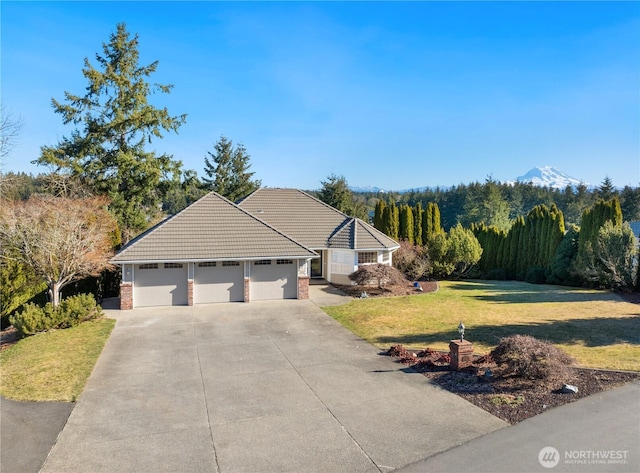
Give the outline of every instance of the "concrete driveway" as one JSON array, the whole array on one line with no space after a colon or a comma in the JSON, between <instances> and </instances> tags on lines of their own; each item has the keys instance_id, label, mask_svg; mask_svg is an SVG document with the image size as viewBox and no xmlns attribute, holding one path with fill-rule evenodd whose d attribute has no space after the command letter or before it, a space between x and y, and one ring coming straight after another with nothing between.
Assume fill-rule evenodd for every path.
<instances>
[{"instance_id":1,"label":"concrete driveway","mask_svg":"<svg viewBox=\"0 0 640 473\"><path fill-rule=\"evenodd\" d=\"M119 320L85 388L41 471L46 472L293 472L377 472L394 470L508 425L453 394L429 384L424 376L403 372L401 367L334 321L312 301L287 300L108 312ZM322 287L312 287L312 299L323 305L345 301Z\"/></svg>"}]
</instances>

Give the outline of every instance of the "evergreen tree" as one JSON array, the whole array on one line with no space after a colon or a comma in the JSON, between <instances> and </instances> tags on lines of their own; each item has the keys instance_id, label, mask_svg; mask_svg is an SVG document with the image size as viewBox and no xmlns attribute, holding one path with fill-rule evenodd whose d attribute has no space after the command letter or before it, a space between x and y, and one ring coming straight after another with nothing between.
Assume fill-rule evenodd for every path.
<instances>
[{"instance_id":1,"label":"evergreen tree","mask_svg":"<svg viewBox=\"0 0 640 473\"><path fill-rule=\"evenodd\" d=\"M601 199L606 201L610 200L614 197L615 189L613 185L612 181L607 175L598 188L598 194Z\"/></svg>"},{"instance_id":2,"label":"evergreen tree","mask_svg":"<svg viewBox=\"0 0 640 473\"><path fill-rule=\"evenodd\" d=\"M440 213L439 206L433 202L429 202L425 208L423 220L422 219L423 231L422 235L423 243L426 244L435 235L444 231L442 230L440 219Z\"/></svg>"},{"instance_id":3,"label":"evergreen tree","mask_svg":"<svg viewBox=\"0 0 640 473\"><path fill-rule=\"evenodd\" d=\"M606 221L611 221L614 225L618 225L622 224L622 213L619 200L615 198L608 201L600 200L592 207L584 211L582 216L579 240L579 252L583 254L588 243L592 248L595 246L598 236L599 231Z\"/></svg>"},{"instance_id":4,"label":"evergreen tree","mask_svg":"<svg viewBox=\"0 0 640 473\"><path fill-rule=\"evenodd\" d=\"M327 180L321 182L322 187L318 195L320 200L340 211L346 213L351 209L353 197L352 193L348 186L346 179L342 176L332 174L328 176Z\"/></svg>"},{"instance_id":5,"label":"evergreen tree","mask_svg":"<svg viewBox=\"0 0 640 473\"><path fill-rule=\"evenodd\" d=\"M222 135L214 147L215 153L207 152L204 171L207 177L203 178L204 188L210 191L214 191L219 194L234 202L248 195L259 188L261 184L261 180L252 180L253 172L249 172L250 164L248 155L244 146L239 143L234 149L233 142Z\"/></svg>"},{"instance_id":6,"label":"evergreen tree","mask_svg":"<svg viewBox=\"0 0 640 473\"><path fill-rule=\"evenodd\" d=\"M384 231L384 210L386 206L384 200L380 199L376 202L374 214L374 221L373 223L375 228L381 231Z\"/></svg>"},{"instance_id":7,"label":"evergreen tree","mask_svg":"<svg viewBox=\"0 0 640 473\"><path fill-rule=\"evenodd\" d=\"M571 286L578 286L580 282L570 271L578 251L578 239L579 231L578 227L571 224L563 237L551 262L548 280L550 284L566 285Z\"/></svg>"},{"instance_id":8,"label":"evergreen tree","mask_svg":"<svg viewBox=\"0 0 640 473\"><path fill-rule=\"evenodd\" d=\"M400 207L399 212L399 232L398 236L400 240L406 241L412 244L414 240L414 233L413 212L410 206L405 204Z\"/></svg>"},{"instance_id":9,"label":"evergreen tree","mask_svg":"<svg viewBox=\"0 0 640 473\"><path fill-rule=\"evenodd\" d=\"M399 212L395 202L391 202L384 207L383 214L383 218L384 222L383 227L383 232L391 238L398 239L399 235Z\"/></svg>"},{"instance_id":10,"label":"evergreen tree","mask_svg":"<svg viewBox=\"0 0 640 473\"><path fill-rule=\"evenodd\" d=\"M633 188L629 186L625 186L622 190L619 198L624 221L631 222L640 221L640 187Z\"/></svg>"},{"instance_id":11,"label":"evergreen tree","mask_svg":"<svg viewBox=\"0 0 640 473\"><path fill-rule=\"evenodd\" d=\"M85 95L77 95L65 92L65 104L52 99L54 111L62 116L64 125L73 124L79 127L55 146L41 147L41 155L34 163L50 166L77 176L98 195L107 195L110 200L109 209L117 218L126 240L148 227L160 218L163 192L167 190L167 178L178 171L182 165L169 155L146 151L145 146L155 138L161 138L164 131L176 131L184 123L186 115L171 116L166 108L157 108L148 102L149 95L155 92L169 93L173 85L149 84L146 79L157 70L158 61L145 66L139 65L138 35L131 37L124 24L118 24L116 32L110 36L109 42L103 45L103 55L96 54L97 69L86 58L82 72L88 83Z\"/></svg>"},{"instance_id":12,"label":"evergreen tree","mask_svg":"<svg viewBox=\"0 0 640 473\"><path fill-rule=\"evenodd\" d=\"M583 213L581 226L578 239L578 252L571 269L573 274L594 285L601 285L611 288L619 289L623 286L629 286L628 277L624 277L624 284L617 282L619 278L615 274L628 273L623 267L626 256L622 254L617 255L621 260L610 254L612 248L616 248L620 251L627 251L628 241L628 232L633 237L632 231L622 227L622 213L619 201L617 197L607 201L600 200L592 207ZM612 277L611 273L615 273Z\"/></svg>"},{"instance_id":13,"label":"evergreen tree","mask_svg":"<svg viewBox=\"0 0 640 473\"><path fill-rule=\"evenodd\" d=\"M635 276L635 261L637 257L637 252L635 239L627 221L623 224L614 224L612 220L608 220L600 227L595 245L588 244L585 253L577 257L575 266L583 279L599 287L627 292L633 289Z\"/></svg>"},{"instance_id":14,"label":"evergreen tree","mask_svg":"<svg viewBox=\"0 0 640 473\"><path fill-rule=\"evenodd\" d=\"M422 225L423 211L421 203L417 201L417 203L413 209L414 233L414 243L419 246L423 246L422 233Z\"/></svg>"},{"instance_id":15,"label":"evergreen tree","mask_svg":"<svg viewBox=\"0 0 640 473\"><path fill-rule=\"evenodd\" d=\"M516 220L508 233L510 261L510 265L506 269L508 279L524 279L525 269L525 263L526 257L525 253L527 249L525 243L525 221L523 216L519 216Z\"/></svg>"}]
</instances>

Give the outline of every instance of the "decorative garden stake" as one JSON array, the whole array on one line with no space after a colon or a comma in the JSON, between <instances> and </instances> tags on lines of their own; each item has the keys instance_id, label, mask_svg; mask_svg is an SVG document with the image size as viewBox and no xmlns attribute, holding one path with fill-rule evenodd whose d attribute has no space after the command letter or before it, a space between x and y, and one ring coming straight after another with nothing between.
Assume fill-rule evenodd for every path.
<instances>
[{"instance_id":1,"label":"decorative garden stake","mask_svg":"<svg viewBox=\"0 0 640 473\"><path fill-rule=\"evenodd\" d=\"M471 366L473 361L473 347L472 343L464 339L465 324L461 321L457 328L460 335L460 340L451 340L449 345L450 351L450 367L454 370L459 370Z\"/></svg>"}]
</instances>

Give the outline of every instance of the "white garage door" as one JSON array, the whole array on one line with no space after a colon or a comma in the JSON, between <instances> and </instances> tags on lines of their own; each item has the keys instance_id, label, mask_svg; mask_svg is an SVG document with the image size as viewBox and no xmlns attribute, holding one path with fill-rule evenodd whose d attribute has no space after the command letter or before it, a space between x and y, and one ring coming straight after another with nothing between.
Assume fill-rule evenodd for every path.
<instances>
[{"instance_id":1,"label":"white garage door","mask_svg":"<svg viewBox=\"0 0 640 473\"><path fill-rule=\"evenodd\" d=\"M187 264L179 263L155 263L136 265L134 271L134 291L133 298L135 307L187 305L188 301L187 286Z\"/></svg>"},{"instance_id":2,"label":"white garage door","mask_svg":"<svg viewBox=\"0 0 640 473\"><path fill-rule=\"evenodd\" d=\"M297 298L297 274L295 260L264 260L252 262L251 267L250 300L260 300L283 299Z\"/></svg>"},{"instance_id":3,"label":"white garage door","mask_svg":"<svg viewBox=\"0 0 640 473\"><path fill-rule=\"evenodd\" d=\"M224 262L203 262L196 264L195 270L194 287L194 303L237 302L244 300L244 268L242 262L226 261Z\"/></svg>"}]
</instances>

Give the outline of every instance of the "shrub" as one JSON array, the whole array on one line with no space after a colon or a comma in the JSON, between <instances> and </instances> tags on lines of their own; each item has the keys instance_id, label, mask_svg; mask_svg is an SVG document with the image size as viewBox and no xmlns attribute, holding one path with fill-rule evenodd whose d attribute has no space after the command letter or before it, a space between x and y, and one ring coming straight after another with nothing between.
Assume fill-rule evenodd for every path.
<instances>
[{"instance_id":1,"label":"shrub","mask_svg":"<svg viewBox=\"0 0 640 473\"><path fill-rule=\"evenodd\" d=\"M360 266L357 271L353 272L348 276L350 280L354 282L358 285L376 285L381 288L387 285L399 284L407 281L405 277L394 267L388 265L377 263L379 264L369 264Z\"/></svg>"},{"instance_id":2,"label":"shrub","mask_svg":"<svg viewBox=\"0 0 640 473\"><path fill-rule=\"evenodd\" d=\"M522 335L515 335L501 339L499 344L489 355L500 365L504 365L507 372L526 379L551 380L568 375L568 367L575 362L567 353L548 342L542 341L530 336Z\"/></svg>"},{"instance_id":3,"label":"shrub","mask_svg":"<svg viewBox=\"0 0 640 473\"><path fill-rule=\"evenodd\" d=\"M501 268L496 268L498 269L493 269L487 272L485 279L490 280L496 280L503 281L507 279L506 271L505 270Z\"/></svg>"},{"instance_id":4,"label":"shrub","mask_svg":"<svg viewBox=\"0 0 640 473\"><path fill-rule=\"evenodd\" d=\"M57 309L61 314L58 328L67 328L75 326L82 322L95 319L102 316L102 309L98 306L94 297L92 294L81 294L76 296L72 296L62 301Z\"/></svg>"},{"instance_id":5,"label":"shrub","mask_svg":"<svg viewBox=\"0 0 640 473\"><path fill-rule=\"evenodd\" d=\"M27 336L53 329L61 329L73 327L84 321L91 320L102 316L102 310L97 304L92 294L80 294L82 295L73 296L63 300L58 307L54 307L50 302L41 307L33 303L26 304L21 312L14 314L11 318L11 322L16 329L20 337Z\"/></svg>"},{"instance_id":6,"label":"shrub","mask_svg":"<svg viewBox=\"0 0 640 473\"><path fill-rule=\"evenodd\" d=\"M546 273L544 268L534 267L527 270L524 280L529 283L534 284L544 284L547 279Z\"/></svg>"},{"instance_id":7,"label":"shrub","mask_svg":"<svg viewBox=\"0 0 640 473\"><path fill-rule=\"evenodd\" d=\"M393 265L409 279L412 280L419 280L430 271L430 264L426 253L422 247L410 243L406 241L400 241L400 248L393 254Z\"/></svg>"}]
</instances>

